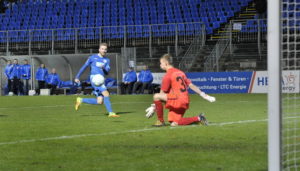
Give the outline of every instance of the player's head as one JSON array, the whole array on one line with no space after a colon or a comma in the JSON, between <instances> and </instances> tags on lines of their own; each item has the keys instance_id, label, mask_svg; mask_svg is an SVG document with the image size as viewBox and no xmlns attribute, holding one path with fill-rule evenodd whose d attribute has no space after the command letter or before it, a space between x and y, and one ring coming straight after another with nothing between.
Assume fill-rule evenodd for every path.
<instances>
[{"instance_id":1,"label":"player's head","mask_svg":"<svg viewBox=\"0 0 300 171\"><path fill-rule=\"evenodd\" d=\"M23 62L24 64L28 64L28 60L26 59L24 59Z\"/></svg>"},{"instance_id":2,"label":"player's head","mask_svg":"<svg viewBox=\"0 0 300 171\"><path fill-rule=\"evenodd\" d=\"M14 59L13 62L14 64L18 64L18 59Z\"/></svg>"},{"instance_id":3,"label":"player's head","mask_svg":"<svg viewBox=\"0 0 300 171\"><path fill-rule=\"evenodd\" d=\"M51 71L53 74L56 73L56 69L54 68L53 67Z\"/></svg>"},{"instance_id":4,"label":"player's head","mask_svg":"<svg viewBox=\"0 0 300 171\"><path fill-rule=\"evenodd\" d=\"M99 54L103 57L106 55L108 46L107 43L101 43L99 46Z\"/></svg>"},{"instance_id":5,"label":"player's head","mask_svg":"<svg viewBox=\"0 0 300 171\"><path fill-rule=\"evenodd\" d=\"M160 66L162 70L166 70L170 68L170 67L174 67L172 65L173 59L172 61L172 56L169 54L164 54L160 59Z\"/></svg>"},{"instance_id":6,"label":"player's head","mask_svg":"<svg viewBox=\"0 0 300 171\"><path fill-rule=\"evenodd\" d=\"M148 68L147 64L146 66L145 64L142 69L145 70L149 69Z\"/></svg>"},{"instance_id":7,"label":"player's head","mask_svg":"<svg viewBox=\"0 0 300 171\"><path fill-rule=\"evenodd\" d=\"M43 64L40 64L41 69L42 68L45 68L45 64L41 63Z\"/></svg>"},{"instance_id":8,"label":"player's head","mask_svg":"<svg viewBox=\"0 0 300 171\"><path fill-rule=\"evenodd\" d=\"M13 63L12 62L11 60L7 60L7 64L9 65Z\"/></svg>"}]
</instances>

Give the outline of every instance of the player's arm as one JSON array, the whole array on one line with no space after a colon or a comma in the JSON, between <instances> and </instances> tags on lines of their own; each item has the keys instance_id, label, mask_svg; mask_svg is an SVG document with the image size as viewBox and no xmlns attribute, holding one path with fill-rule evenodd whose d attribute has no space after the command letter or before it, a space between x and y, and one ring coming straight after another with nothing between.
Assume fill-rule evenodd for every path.
<instances>
[{"instance_id":1,"label":"player's arm","mask_svg":"<svg viewBox=\"0 0 300 171\"><path fill-rule=\"evenodd\" d=\"M190 88L195 92L200 95L202 93L203 93L198 87L191 83L188 85L189 87Z\"/></svg>"},{"instance_id":2,"label":"player's arm","mask_svg":"<svg viewBox=\"0 0 300 171\"><path fill-rule=\"evenodd\" d=\"M215 102L216 101L215 97L207 95L205 92L201 91L198 87L191 83L188 85L189 87L190 88L195 92L201 96L201 97L210 102Z\"/></svg>"},{"instance_id":3,"label":"player's arm","mask_svg":"<svg viewBox=\"0 0 300 171\"><path fill-rule=\"evenodd\" d=\"M46 68L45 75L45 79L47 79L48 75L48 70Z\"/></svg>"},{"instance_id":4,"label":"player's arm","mask_svg":"<svg viewBox=\"0 0 300 171\"><path fill-rule=\"evenodd\" d=\"M7 77L8 78L9 78L10 70L11 69L7 68L5 70L5 74Z\"/></svg>"},{"instance_id":5,"label":"player's arm","mask_svg":"<svg viewBox=\"0 0 300 171\"><path fill-rule=\"evenodd\" d=\"M104 73L105 73L107 76L110 70L110 61L111 60L107 59L107 62L103 68Z\"/></svg>"},{"instance_id":6,"label":"player's arm","mask_svg":"<svg viewBox=\"0 0 300 171\"><path fill-rule=\"evenodd\" d=\"M75 78L75 82L78 83L81 81L79 79L82 74L89 65L90 67L91 62L90 57L81 68L77 74Z\"/></svg>"},{"instance_id":7,"label":"player's arm","mask_svg":"<svg viewBox=\"0 0 300 171\"><path fill-rule=\"evenodd\" d=\"M7 73L9 74L7 75L11 75L13 71L13 67L11 67L9 68Z\"/></svg>"},{"instance_id":8,"label":"player's arm","mask_svg":"<svg viewBox=\"0 0 300 171\"><path fill-rule=\"evenodd\" d=\"M39 67L36 73L36 78L40 79L41 75L40 77L41 73L41 69Z\"/></svg>"}]
</instances>

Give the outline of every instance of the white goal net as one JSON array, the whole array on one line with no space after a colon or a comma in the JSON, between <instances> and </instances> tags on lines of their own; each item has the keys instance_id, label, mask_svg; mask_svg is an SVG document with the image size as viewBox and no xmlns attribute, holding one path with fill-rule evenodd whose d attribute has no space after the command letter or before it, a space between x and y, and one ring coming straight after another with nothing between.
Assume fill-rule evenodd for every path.
<instances>
[{"instance_id":1,"label":"white goal net","mask_svg":"<svg viewBox=\"0 0 300 171\"><path fill-rule=\"evenodd\" d=\"M280 58L281 64L281 71L288 71L289 73L287 76L282 74L281 83L282 86L286 86L291 88L299 86L300 60L300 0L281 0L281 22L280 20L281 28L281 54ZM298 91L294 93L281 93L281 170L292 171L300 170L300 96Z\"/></svg>"}]
</instances>

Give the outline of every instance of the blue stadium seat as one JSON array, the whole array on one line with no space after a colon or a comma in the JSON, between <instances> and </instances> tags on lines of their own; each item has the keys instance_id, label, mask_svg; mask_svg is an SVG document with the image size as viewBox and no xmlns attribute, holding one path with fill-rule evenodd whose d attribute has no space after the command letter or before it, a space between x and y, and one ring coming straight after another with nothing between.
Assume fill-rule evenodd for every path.
<instances>
[{"instance_id":1,"label":"blue stadium seat","mask_svg":"<svg viewBox=\"0 0 300 171\"><path fill-rule=\"evenodd\" d=\"M242 7L246 6L252 0L228 0L224 1L216 0L182 0L162 1L140 0L136 1L122 0L102 1L96 0L79 0L65 1L57 0L53 1L37 0L18 1L18 5L13 5L11 9L6 10L6 14L0 17L1 26L0 27L1 30L43 29L91 27L107 26L161 24L191 22L203 22L206 26L206 30L209 35L213 30L221 26L219 25L228 21L228 18L233 17L236 12L240 11ZM109 38L120 38L124 36L124 27L112 27L110 28L103 28L103 35ZM175 27L165 26L158 26L157 28L153 27L153 35L158 36L173 36ZM128 30L133 30L136 32L129 32L129 36L137 37L146 37L150 35L145 30L150 28L137 28L128 28ZM88 33L81 30L78 32L79 38L88 39L97 38L100 36L99 32ZM73 40L74 32L66 30L64 31L57 31L57 35L67 37L58 39ZM196 30L191 26L187 26L179 25L178 30L182 33L188 31L192 32ZM291 5L286 7L288 10L299 9L300 5ZM297 13L295 17L300 17ZM24 40L20 37L19 41Z\"/></svg>"}]
</instances>

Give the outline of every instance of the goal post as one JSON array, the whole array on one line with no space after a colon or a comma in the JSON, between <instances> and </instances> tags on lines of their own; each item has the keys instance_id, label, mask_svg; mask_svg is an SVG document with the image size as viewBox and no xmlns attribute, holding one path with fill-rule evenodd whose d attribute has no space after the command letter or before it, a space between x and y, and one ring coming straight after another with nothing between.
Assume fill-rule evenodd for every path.
<instances>
[{"instance_id":1,"label":"goal post","mask_svg":"<svg viewBox=\"0 0 300 171\"><path fill-rule=\"evenodd\" d=\"M268 75L269 79L268 96L268 171L279 171L281 168L281 160L280 156L281 156L280 150L281 136L280 132L281 132L281 97L281 76L280 57L281 53L280 24L281 4L280 0L268 0L268 55L267 60L268 58Z\"/></svg>"},{"instance_id":2,"label":"goal post","mask_svg":"<svg viewBox=\"0 0 300 171\"><path fill-rule=\"evenodd\" d=\"M268 98L268 167L269 171L295 171L300 170L300 94L299 96L300 77L300 0L269 0L268 7L268 73L269 75Z\"/></svg>"}]
</instances>

